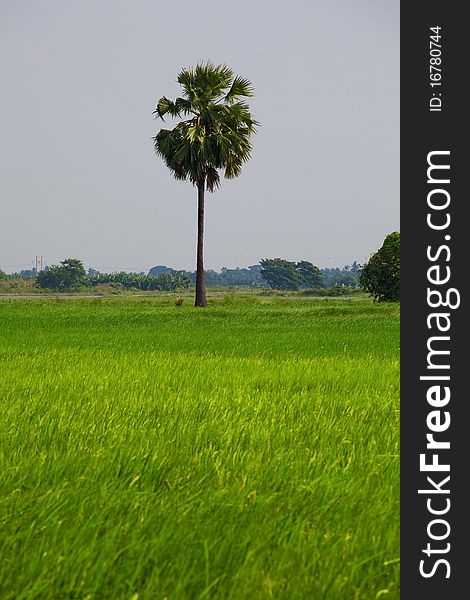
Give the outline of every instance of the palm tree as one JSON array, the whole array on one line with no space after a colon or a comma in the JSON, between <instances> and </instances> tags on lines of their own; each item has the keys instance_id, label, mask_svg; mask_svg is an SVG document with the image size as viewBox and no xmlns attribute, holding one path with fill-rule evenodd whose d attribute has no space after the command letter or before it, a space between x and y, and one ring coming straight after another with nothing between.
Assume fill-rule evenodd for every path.
<instances>
[{"instance_id":1,"label":"palm tree","mask_svg":"<svg viewBox=\"0 0 470 600\"><path fill-rule=\"evenodd\" d=\"M246 79L234 75L233 71L225 65L216 66L210 62L196 64L196 68L185 68L178 74L177 81L182 87L182 96L172 101L163 96L158 102L154 114L163 121L165 114L175 118L189 117L179 122L172 130L162 129L154 139L155 151L164 161L177 180L189 180L198 189L198 221L196 291L195 306L204 308L207 304L204 277L203 254L205 189L212 193L220 184L219 169L223 169L225 178L234 178L240 174L242 165L250 158L252 147L250 141L251 134L255 132L258 123L252 118L247 103L242 99L253 96L253 85Z\"/></svg>"}]
</instances>

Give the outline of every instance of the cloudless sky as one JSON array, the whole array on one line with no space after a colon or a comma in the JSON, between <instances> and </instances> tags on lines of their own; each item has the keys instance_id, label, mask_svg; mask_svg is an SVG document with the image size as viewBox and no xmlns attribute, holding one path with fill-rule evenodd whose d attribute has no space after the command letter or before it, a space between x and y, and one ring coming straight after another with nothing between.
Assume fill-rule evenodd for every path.
<instances>
[{"instance_id":1,"label":"cloudless sky","mask_svg":"<svg viewBox=\"0 0 470 600\"><path fill-rule=\"evenodd\" d=\"M158 98L180 95L176 78L181 68L205 59L228 64L236 73L251 80L256 92L249 105L261 126L253 141L253 156L237 180L222 180L221 188L206 198L206 269L254 265L262 258L308 259L321 267L363 262L380 246L386 234L399 229L399 0L262 0L162 2L155 0L0 0L0 268L9 272L31 267L37 254L49 265L68 257L81 258L86 265L103 271L122 270L146 271L157 264L194 270L196 249L196 189L188 182L177 182L154 152L152 138L164 124L151 116Z\"/></svg>"}]
</instances>

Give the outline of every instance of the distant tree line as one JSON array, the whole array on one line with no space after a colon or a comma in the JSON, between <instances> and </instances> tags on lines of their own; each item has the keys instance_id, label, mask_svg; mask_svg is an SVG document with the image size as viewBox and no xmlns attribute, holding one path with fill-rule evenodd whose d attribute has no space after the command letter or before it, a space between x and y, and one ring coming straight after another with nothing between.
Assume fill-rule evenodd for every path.
<instances>
[{"instance_id":1,"label":"distant tree line","mask_svg":"<svg viewBox=\"0 0 470 600\"><path fill-rule=\"evenodd\" d=\"M311 262L304 260L296 262L280 258L262 259L258 265L234 269L222 268L220 272L209 270L205 272L206 285L213 287L246 287L263 289L270 288L277 290L305 290L308 294L315 290L324 295L328 295L328 290L343 293L349 289L362 288L378 301L398 301L400 296L400 232L392 232L385 239L381 248L374 253L365 265L359 265L356 261L341 268L328 268L320 269ZM73 290L105 284L146 291L171 291L194 287L196 279L196 271L177 271L167 266L159 265L152 268L148 274L123 272L115 273L101 273L94 269L85 270L81 260L70 258L39 272L33 269L16 274L8 275L0 270L0 280L19 278L35 278L37 287L54 290Z\"/></svg>"},{"instance_id":2,"label":"distant tree line","mask_svg":"<svg viewBox=\"0 0 470 600\"><path fill-rule=\"evenodd\" d=\"M213 270L209 270L205 272L206 285L210 287L246 287L262 289L269 288L283 290L293 290L309 288L332 288L340 286L358 288L359 282L360 265L356 262L351 265L347 265L341 268L328 268L320 269L308 261L292 262L284 259L276 258L274 259L264 259L258 264L243 268L222 268L220 272ZM159 265L150 269L149 275L157 276L163 273L176 272L170 267ZM196 271L181 271L195 284L196 276Z\"/></svg>"},{"instance_id":3,"label":"distant tree line","mask_svg":"<svg viewBox=\"0 0 470 600\"><path fill-rule=\"evenodd\" d=\"M37 277L38 271L34 268L30 269L27 269L12 273L5 273L0 268L0 280L23 279L33 279Z\"/></svg>"},{"instance_id":4,"label":"distant tree line","mask_svg":"<svg viewBox=\"0 0 470 600\"><path fill-rule=\"evenodd\" d=\"M139 273L133 273L121 272L109 274L107 273L93 274L89 279L90 285L95 286L99 284L119 284L127 289L137 289L145 291L174 291L178 289L187 289L193 287L193 281L182 272L175 271L170 273L163 273L157 276L147 275Z\"/></svg>"},{"instance_id":5,"label":"distant tree line","mask_svg":"<svg viewBox=\"0 0 470 600\"><path fill-rule=\"evenodd\" d=\"M346 265L341 268L338 267L321 269L324 281L326 287L343 286L354 287L352 288L360 287L360 276L362 265L361 265L355 261L350 265Z\"/></svg>"},{"instance_id":6,"label":"distant tree line","mask_svg":"<svg viewBox=\"0 0 470 600\"><path fill-rule=\"evenodd\" d=\"M284 259L277 258L273 259L263 259L259 264L241 268L231 268L223 267L221 271L209 270L205 272L206 285L212 287L223 287L263 289L293 290L311 288L334 288L339 286L357 288L359 284L360 265L355 262L350 266L320 269L308 261L292 262ZM81 261L77 259L66 259L58 265L48 266L42 272L31 269L12 274L6 274L0 271L0 279L36 279L37 286L44 289L63 290L70 290L105 284L120 286L129 289L170 291L195 286L196 271L176 270L168 266L160 265L151 268L147 274L122 272L112 273L102 273L91 267L86 272Z\"/></svg>"},{"instance_id":7,"label":"distant tree line","mask_svg":"<svg viewBox=\"0 0 470 600\"><path fill-rule=\"evenodd\" d=\"M205 285L211 287L229 287L260 288L265 288L266 284L260 275L261 271L261 265L253 265L245 268L237 268L231 269L223 267L220 272L213 270L209 270L205 271ZM196 271L183 271L184 274L190 278L194 284L196 280Z\"/></svg>"},{"instance_id":8,"label":"distant tree line","mask_svg":"<svg viewBox=\"0 0 470 600\"><path fill-rule=\"evenodd\" d=\"M87 275L82 262L78 259L66 259L58 265L47 267L36 275L36 283L39 288L63 291L71 291L86 287L92 287L102 284L118 286L128 289L137 289L145 291L171 291L189 288L193 286L189 277L178 271L163 273L157 276L146 275L142 273L129 273L125 272L113 273L100 273L91 268Z\"/></svg>"}]
</instances>

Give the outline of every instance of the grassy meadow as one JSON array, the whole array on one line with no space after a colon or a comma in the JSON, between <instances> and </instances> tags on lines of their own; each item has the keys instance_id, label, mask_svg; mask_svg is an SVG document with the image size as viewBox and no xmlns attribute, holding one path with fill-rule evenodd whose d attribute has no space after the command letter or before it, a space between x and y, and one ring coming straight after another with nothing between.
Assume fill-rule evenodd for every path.
<instances>
[{"instance_id":1,"label":"grassy meadow","mask_svg":"<svg viewBox=\"0 0 470 600\"><path fill-rule=\"evenodd\" d=\"M367 299L327 299L244 296L213 299L206 310L194 309L189 298L176 307L174 296L59 299L0 299L0 600L398 600L399 592L399 305L374 303Z\"/></svg>"}]
</instances>

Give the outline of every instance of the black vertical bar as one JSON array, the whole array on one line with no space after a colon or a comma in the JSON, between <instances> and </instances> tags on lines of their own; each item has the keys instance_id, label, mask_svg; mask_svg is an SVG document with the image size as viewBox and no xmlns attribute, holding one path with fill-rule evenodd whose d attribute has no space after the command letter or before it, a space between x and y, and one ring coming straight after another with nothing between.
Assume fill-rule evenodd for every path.
<instances>
[{"instance_id":1,"label":"black vertical bar","mask_svg":"<svg viewBox=\"0 0 470 600\"><path fill-rule=\"evenodd\" d=\"M470 478L468 465L470 437L469 397L464 374L470 370L470 355L466 338L470 333L467 304L470 254L467 243L466 205L470 203L464 184L467 171L469 120L464 89L469 70L467 66L469 30L464 14L465 3L423 0L401 4L401 249L401 545L401 599L406 600L444 598L451 600L467 597L470 574L468 559L470 495L465 491ZM450 470L427 471L420 467L420 457L423 453L426 466L436 459L439 470L449 464ZM431 440L450 443L450 448L434 448L427 435L433 435ZM428 177L428 160L451 168L431 170ZM454 308L443 306L431 307L430 303L439 304L439 292ZM449 354L429 354L431 350L449 350ZM419 379L446 375L450 380ZM430 27L441 27L436 35ZM447 391L451 399L444 404Z\"/></svg>"}]
</instances>

